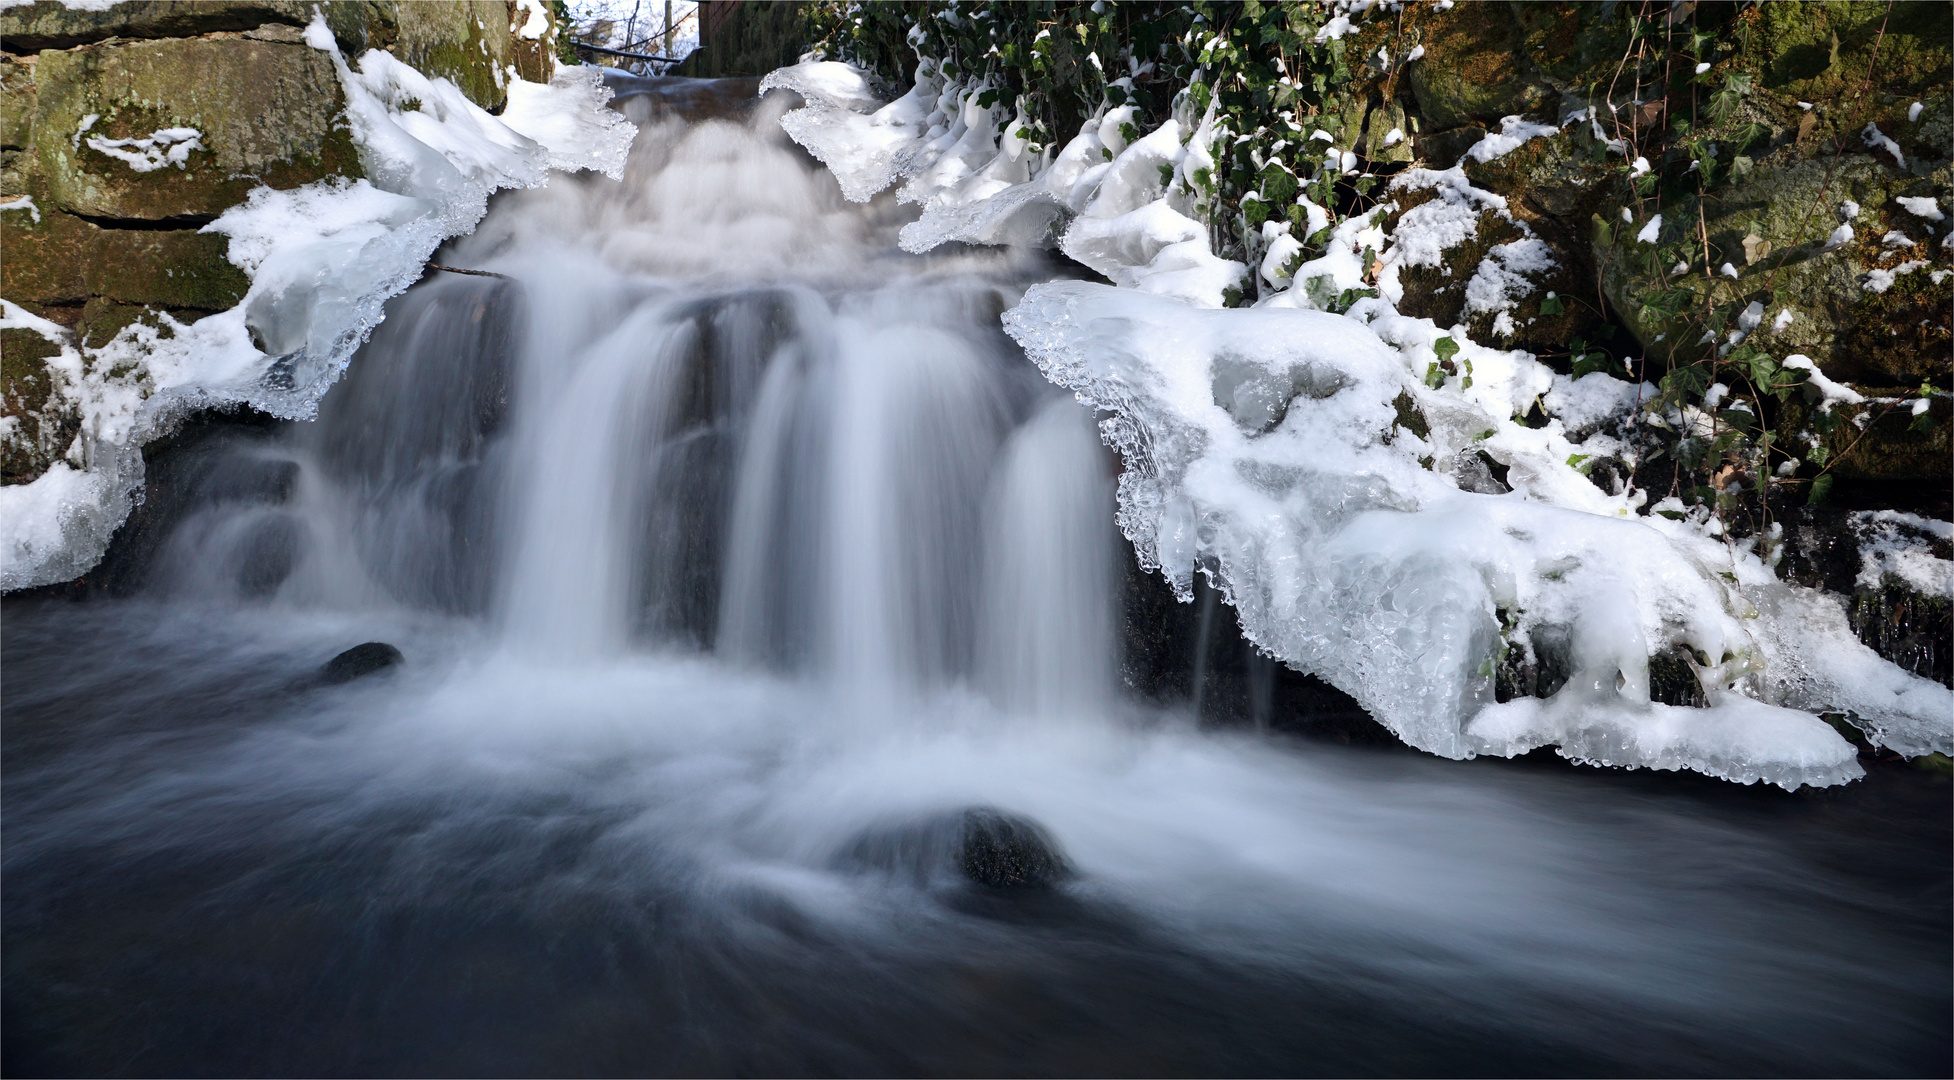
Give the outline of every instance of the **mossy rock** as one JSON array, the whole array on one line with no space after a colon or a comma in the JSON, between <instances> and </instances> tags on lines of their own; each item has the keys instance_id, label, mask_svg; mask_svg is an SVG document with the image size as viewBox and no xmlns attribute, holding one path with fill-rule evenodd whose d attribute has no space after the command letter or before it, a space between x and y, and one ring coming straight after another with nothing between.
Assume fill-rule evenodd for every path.
<instances>
[{"instance_id":1,"label":"mossy rock","mask_svg":"<svg viewBox=\"0 0 1954 1080\"><path fill-rule=\"evenodd\" d=\"M1799 456L1809 458L1814 439L1827 450L1831 473L1841 480L1914 480L1946 486L1950 456L1954 451L1949 432L1954 431L1954 406L1945 395L1933 397L1924 422L1912 413L1915 391L1906 387L1857 387L1857 391L1873 401L1862 405L1836 405L1829 415L1816 408L1817 392L1809 389L1793 393L1779 412L1778 445Z\"/></svg>"},{"instance_id":2,"label":"mossy rock","mask_svg":"<svg viewBox=\"0 0 1954 1080\"><path fill-rule=\"evenodd\" d=\"M512 16L509 6L500 0L414 0L396 5L394 12L396 31L389 48L397 58L430 76L448 79L475 103L492 112L500 112L506 100L506 71L513 62Z\"/></svg>"},{"instance_id":3,"label":"mossy rock","mask_svg":"<svg viewBox=\"0 0 1954 1080\"><path fill-rule=\"evenodd\" d=\"M0 150L24 150L29 143L35 106L35 87L32 67L6 58L0 58Z\"/></svg>"},{"instance_id":4,"label":"mossy rock","mask_svg":"<svg viewBox=\"0 0 1954 1080\"><path fill-rule=\"evenodd\" d=\"M33 138L35 165L44 178L54 207L86 216L120 220L207 219L242 201L253 187L293 188L330 175L360 175L357 153L340 118L342 98L329 57L305 45L232 38L161 41L43 52L36 65L37 99ZM88 137L129 138L180 125L200 131L202 148L191 152L181 169L168 163L145 174L89 145ZM85 117L99 118L78 138Z\"/></svg>"},{"instance_id":5,"label":"mossy rock","mask_svg":"<svg viewBox=\"0 0 1954 1080\"><path fill-rule=\"evenodd\" d=\"M189 230L153 230L97 229L86 277L90 295L128 303L188 308L212 311L227 309L240 301L250 286L246 275L227 260L228 237Z\"/></svg>"},{"instance_id":6,"label":"mossy rock","mask_svg":"<svg viewBox=\"0 0 1954 1080\"><path fill-rule=\"evenodd\" d=\"M1405 73L1426 129L1437 132L1477 122L1496 124L1499 118L1536 108L1547 100L1547 90L1531 76L1531 63L1524 55L1518 24L1504 4L1466 3L1429 15L1422 24L1423 59L1410 63Z\"/></svg>"},{"instance_id":7,"label":"mossy rock","mask_svg":"<svg viewBox=\"0 0 1954 1080\"><path fill-rule=\"evenodd\" d=\"M1516 331L1508 337L1495 334L1491 314L1467 315L1466 287L1494 246L1526 237L1525 232L1491 212L1480 215L1478 235L1445 251L1441 267L1406 269L1399 272L1404 295L1398 309L1409 316L1430 318L1443 328L1464 322L1472 339L1501 347L1520 348L1549 357L1565 357L1574 337L1594 340L1608 319L1596 301L1587 221L1598 205L1614 197L1613 172L1594 163L1582 151L1573 135L1537 139L1490 163L1471 163L1466 172L1473 185L1506 197L1510 213L1550 249L1556 267L1537 278L1534 290L1517 302L1511 315ZM1433 196L1428 192L1392 192L1401 213ZM1561 311L1550 315L1541 310L1549 292L1556 293Z\"/></svg>"},{"instance_id":8,"label":"mossy rock","mask_svg":"<svg viewBox=\"0 0 1954 1080\"><path fill-rule=\"evenodd\" d=\"M154 39L186 37L212 32L248 30L271 21L303 26L309 19L312 5L295 0L203 0L194 3L141 1L119 3L102 10L74 9L50 0L41 1L0 11L0 35L8 51L18 53L70 48L116 37L128 39ZM343 6L329 3L326 8Z\"/></svg>"},{"instance_id":9,"label":"mossy rock","mask_svg":"<svg viewBox=\"0 0 1954 1080\"><path fill-rule=\"evenodd\" d=\"M1739 61L1759 72L1762 87L1814 102L1844 101L1869 83L1881 92L1906 92L1946 82L1951 61L1950 40L1954 40L1954 6L1932 2L1883 3L1878 0L1835 0L1821 3L1775 3L1759 5L1739 18L1739 32L1732 37L1740 46Z\"/></svg>"},{"instance_id":10,"label":"mossy rock","mask_svg":"<svg viewBox=\"0 0 1954 1080\"><path fill-rule=\"evenodd\" d=\"M12 300L49 304L73 304L98 296L123 303L216 311L234 306L249 288L249 278L227 260L228 238L191 229L152 229L102 228L73 215L56 210L43 212L39 223L19 211L0 216L0 244L7 254L0 262L0 293Z\"/></svg>"},{"instance_id":11,"label":"mossy rock","mask_svg":"<svg viewBox=\"0 0 1954 1080\"><path fill-rule=\"evenodd\" d=\"M35 199L40 209L38 220L25 211L0 212L0 294L17 303L78 304L89 296L87 273L98 228L70 214L51 209L46 192L31 173L24 176L26 190L7 194L26 194Z\"/></svg>"},{"instance_id":12,"label":"mossy rock","mask_svg":"<svg viewBox=\"0 0 1954 1080\"><path fill-rule=\"evenodd\" d=\"M1918 256L1944 268L1948 257L1918 219L1910 219L1895 201L1899 195L1944 190L1940 180L1917 178L1876 157L1857 152L1835 160L1804 156L1787 146L1754 166L1748 176L1701 203L1689 196L1665 208L1664 243L1688 239L1688 272L1669 277L1667 284L1723 303L1755 301L1765 306L1768 321L1757 340L1776 356L1804 353L1835 379L1884 385L1913 384L1948 371L1945 303L1952 290L1923 273L1904 276L1884 294L1865 289L1866 272ZM1594 219L1594 254L1601 286L1650 355L1672 362L1699 357L1710 348L1692 328L1701 303L1689 306L1686 320L1646 321L1639 316L1649 296L1665 287L1649 246L1635 239L1643 222L1624 223L1599 213ZM1827 240L1840 222L1839 207L1848 201L1859 204L1853 243L1827 251ZM1883 246L1882 236L1895 229L1916 234L1915 255ZM1785 309L1793 318L1782 330L1770 327ZM1719 270L1726 263L1738 274L1734 282Z\"/></svg>"},{"instance_id":13,"label":"mossy rock","mask_svg":"<svg viewBox=\"0 0 1954 1080\"><path fill-rule=\"evenodd\" d=\"M13 421L0 439L0 483L25 483L37 477L69 448L80 429L80 417L62 399L51 399L54 380L45 363L61 351L61 346L28 329L0 329L0 416ZM79 319L80 306L61 308L24 303L28 311L66 326Z\"/></svg>"},{"instance_id":14,"label":"mossy rock","mask_svg":"<svg viewBox=\"0 0 1954 1080\"><path fill-rule=\"evenodd\" d=\"M248 31L270 24L301 27L309 23L315 10L322 11L342 51L352 55L390 43L394 34L396 0L333 0L322 5L314 0L125 0L103 10L72 9L51 0L0 10L0 42L8 52L19 54L89 45L113 38L147 40L192 37L205 34Z\"/></svg>"}]
</instances>

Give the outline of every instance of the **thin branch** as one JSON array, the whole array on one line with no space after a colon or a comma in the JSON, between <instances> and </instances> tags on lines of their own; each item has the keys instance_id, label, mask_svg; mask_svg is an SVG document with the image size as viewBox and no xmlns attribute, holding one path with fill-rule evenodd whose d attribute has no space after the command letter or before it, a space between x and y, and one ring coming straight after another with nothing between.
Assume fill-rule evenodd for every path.
<instances>
[{"instance_id":1,"label":"thin branch","mask_svg":"<svg viewBox=\"0 0 1954 1080\"><path fill-rule=\"evenodd\" d=\"M514 280L508 275L490 271L452 267L430 261L426 265L427 269L463 275L487 277L508 280Z\"/></svg>"}]
</instances>

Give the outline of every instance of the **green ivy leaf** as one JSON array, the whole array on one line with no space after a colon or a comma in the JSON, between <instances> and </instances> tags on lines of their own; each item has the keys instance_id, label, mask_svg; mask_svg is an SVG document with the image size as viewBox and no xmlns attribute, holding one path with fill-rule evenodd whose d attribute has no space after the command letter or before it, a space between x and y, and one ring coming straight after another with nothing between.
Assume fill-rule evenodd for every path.
<instances>
[{"instance_id":1,"label":"green ivy leaf","mask_svg":"<svg viewBox=\"0 0 1954 1080\"><path fill-rule=\"evenodd\" d=\"M1833 486L1834 475L1829 472L1820 476L1813 481L1808 494L1807 505L1815 506L1823 503L1828 496Z\"/></svg>"}]
</instances>

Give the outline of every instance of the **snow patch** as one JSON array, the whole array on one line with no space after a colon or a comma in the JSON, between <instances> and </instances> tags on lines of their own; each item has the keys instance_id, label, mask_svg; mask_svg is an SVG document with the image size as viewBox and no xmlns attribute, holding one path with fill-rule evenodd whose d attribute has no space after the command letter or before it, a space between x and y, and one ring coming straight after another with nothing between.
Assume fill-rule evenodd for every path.
<instances>
[{"instance_id":1,"label":"snow patch","mask_svg":"<svg viewBox=\"0 0 1954 1080\"><path fill-rule=\"evenodd\" d=\"M144 138L110 139L94 135L83 140L90 149L125 162L134 172L148 173L172 164L180 170L187 168L188 155L193 151L205 148L201 141L202 133L195 128L173 127L156 131ZM91 125L84 123L84 129Z\"/></svg>"}]
</instances>

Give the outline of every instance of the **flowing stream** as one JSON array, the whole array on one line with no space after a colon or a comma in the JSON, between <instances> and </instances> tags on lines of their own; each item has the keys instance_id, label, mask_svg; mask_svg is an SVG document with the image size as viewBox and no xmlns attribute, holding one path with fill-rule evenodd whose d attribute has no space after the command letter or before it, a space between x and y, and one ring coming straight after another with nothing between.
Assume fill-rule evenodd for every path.
<instances>
[{"instance_id":1,"label":"flowing stream","mask_svg":"<svg viewBox=\"0 0 1954 1080\"><path fill-rule=\"evenodd\" d=\"M403 296L310 424L214 426L177 444L120 566L130 596L8 601L5 624L5 1072L47 1074L1945 1074L1950 1031L1948 785L1891 768L1847 789L1791 795L1694 777L1581 770L1554 761L1464 762L1276 736L1124 689L1128 550L1113 527L1112 466L1089 411L1040 379L998 320L1028 284L1075 271L1022 251L900 254L893 235L914 209L843 203L831 179L777 133L778 108L765 104L749 122L646 123L624 184L589 178L502 196L479 231L439 258L505 278L435 274ZM972 810L1046 839L1065 869L1030 887L974 883L959 860ZM336 686L311 676L335 652L374 639L399 646L399 667Z\"/></svg>"}]
</instances>

